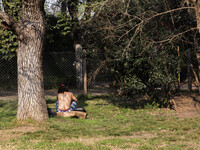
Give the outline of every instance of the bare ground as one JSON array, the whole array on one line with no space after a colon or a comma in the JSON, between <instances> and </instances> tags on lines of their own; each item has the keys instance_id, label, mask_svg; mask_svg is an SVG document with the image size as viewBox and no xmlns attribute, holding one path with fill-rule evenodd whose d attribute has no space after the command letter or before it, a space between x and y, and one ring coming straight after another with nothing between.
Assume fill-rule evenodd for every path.
<instances>
[{"instance_id":1,"label":"bare ground","mask_svg":"<svg viewBox=\"0 0 200 150\"><path fill-rule=\"evenodd\" d=\"M96 84L98 85L93 86L89 88L88 88L87 92L88 94L97 95L106 94L108 93L109 85L110 84L98 84L100 85ZM3 100L17 100L17 92L5 91L0 90L0 99ZM57 95L57 93L58 89L53 89L49 90L45 90L45 98L52 97L56 97ZM75 90L73 89L69 91L73 92L75 95L84 94L85 94L84 90Z\"/></svg>"},{"instance_id":2,"label":"bare ground","mask_svg":"<svg viewBox=\"0 0 200 150\"><path fill-rule=\"evenodd\" d=\"M171 98L171 102L173 106L172 106L173 108L176 112L178 116L178 117L183 118L190 118L197 117L199 115L200 111L200 96L196 93L191 93L193 94L187 93L182 93L180 94L174 95L172 99Z\"/></svg>"}]
</instances>

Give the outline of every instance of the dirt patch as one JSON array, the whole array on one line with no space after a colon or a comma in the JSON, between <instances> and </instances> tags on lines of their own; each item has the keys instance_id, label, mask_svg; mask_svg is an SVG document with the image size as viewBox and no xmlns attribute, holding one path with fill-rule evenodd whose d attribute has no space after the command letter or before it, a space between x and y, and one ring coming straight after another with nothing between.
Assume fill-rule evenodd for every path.
<instances>
[{"instance_id":1,"label":"dirt patch","mask_svg":"<svg viewBox=\"0 0 200 150\"><path fill-rule=\"evenodd\" d=\"M178 117L183 118L193 118L198 116L200 112L200 96L198 94L194 93L191 94L187 93L185 94L180 94L174 95L172 99L171 98L172 102L171 100L173 107L172 105L173 109L177 112Z\"/></svg>"},{"instance_id":2,"label":"dirt patch","mask_svg":"<svg viewBox=\"0 0 200 150\"><path fill-rule=\"evenodd\" d=\"M9 141L10 139L19 137L25 133L30 132L34 132L38 130L38 128L29 126L23 126L19 127L11 129L4 130L0 130L0 136L1 134L0 139L0 141Z\"/></svg>"},{"instance_id":3,"label":"dirt patch","mask_svg":"<svg viewBox=\"0 0 200 150\"><path fill-rule=\"evenodd\" d=\"M101 86L95 86L87 91L89 95L90 94L93 95L97 95L108 94L109 92L109 90L107 86L105 85ZM15 92L3 91L1 91L0 95L0 99L3 100L17 100L18 96L19 95ZM52 97L56 98L57 96L57 90L59 89L52 89L50 90L45 90L44 94L45 96L45 98L52 98ZM69 90L72 92L76 95L79 95L84 94L84 90Z\"/></svg>"},{"instance_id":4,"label":"dirt patch","mask_svg":"<svg viewBox=\"0 0 200 150\"><path fill-rule=\"evenodd\" d=\"M155 134L149 132L141 131L143 132L138 132L134 133L133 131L133 135L127 136L122 136L118 137L112 136L105 137L101 136L95 137L90 138L92 137L78 138L69 138L63 139L63 142L68 143L76 142L85 143L86 145L90 145L94 144L98 142L101 142L105 140L118 139L123 139L138 138L149 138L149 139L157 136L156 132Z\"/></svg>"}]
</instances>

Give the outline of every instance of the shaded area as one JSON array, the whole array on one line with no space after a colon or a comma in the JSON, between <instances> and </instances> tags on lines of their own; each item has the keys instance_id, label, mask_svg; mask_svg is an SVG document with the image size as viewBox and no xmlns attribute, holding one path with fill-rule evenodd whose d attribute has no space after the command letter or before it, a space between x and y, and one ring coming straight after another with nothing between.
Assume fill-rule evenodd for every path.
<instances>
[{"instance_id":1,"label":"shaded area","mask_svg":"<svg viewBox=\"0 0 200 150\"><path fill-rule=\"evenodd\" d=\"M79 101L78 102L78 106L79 108L83 108L88 107L88 101L98 100L102 100L108 102L108 104L102 103L94 104L102 107L106 105L111 104L116 106L120 108L141 109L144 108L153 108L150 101L149 102L148 97L144 96L136 96L131 99L127 99L122 97L121 98L115 95L111 94L108 87L106 86L96 86L96 88L95 89L91 89L91 92L88 92L89 94L87 98L84 95L82 90L71 90L77 97ZM189 118L196 117L200 112L200 97L197 92L196 94L195 92L191 93L187 92L183 91L185 92L180 92L173 95L171 99L175 102L174 106L172 107L176 112L179 117L184 118ZM47 104L52 110L54 114L53 116L55 116L56 109L55 108L55 104L57 100L57 89L53 89L51 90L45 91L46 98ZM11 101L7 99L13 98L8 96L2 97L1 95L0 99L5 98L5 100L1 100L0 103L0 107L7 107L9 106L10 108L6 110L16 111L17 107L17 101ZM15 114L11 113L10 116L15 116ZM16 95L12 95L17 99Z\"/></svg>"},{"instance_id":2,"label":"shaded area","mask_svg":"<svg viewBox=\"0 0 200 150\"><path fill-rule=\"evenodd\" d=\"M17 101L9 100L0 100L0 130L5 128L5 127L9 128L13 128L14 127L18 125L16 124L13 125L13 123L16 119L17 109Z\"/></svg>"},{"instance_id":3,"label":"shaded area","mask_svg":"<svg viewBox=\"0 0 200 150\"><path fill-rule=\"evenodd\" d=\"M53 53L53 52L51 53L44 53L43 59L43 63L44 81L44 86L46 90L56 88L62 83L63 83L70 86L71 87L75 87L76 83L76 72L74 64L75 58L75 53L73 52L59 52Z\"/></svg>"},{"instance_id":4,"label":"shaded area","mask_svg":"<svg viewBox=\"0 0 200 150\"><path fill-rule=\"evenodd\" d=\"M120 98L121 97L116 97L116 95L110 94L107 94L103 95L93 95L88 97L87 100L99 99L103 99L109 103L110 104L112 104L121 108L126 108L137 109L146 108L144 107L150 103L144 96L140 96L136 97L131 100L129 98L129 100L122 97ZM104 104L96 104L99 105L106 105Z\"/></svg>"}]
</instances>

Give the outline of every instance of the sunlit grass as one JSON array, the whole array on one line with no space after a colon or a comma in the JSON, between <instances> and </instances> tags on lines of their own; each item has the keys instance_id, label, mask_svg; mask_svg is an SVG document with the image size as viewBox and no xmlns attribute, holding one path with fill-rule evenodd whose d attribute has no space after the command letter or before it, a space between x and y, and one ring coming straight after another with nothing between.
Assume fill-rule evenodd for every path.
<instances>
[{"instance_id":1,"label":"sunlit grass","mask_svg":"<svg viewBox=\"0 0 200 150\"><path fill-rule=\"evenodd\" d=\"M183 119L178 118L173 110L157 109L150 107L152 109L133 109L126 107L117 105L113 102L111 97L105 95L103 96L91 96L86 100L80 97L79 100L79 107L84 107L88 113L88 119L63 118L55 116L51 116L49 120L45 122L37 123L30 120L24 123L18 122L16 119L17 101L0 100L0 132L6 134L10 134L10 137L3 135L0 139L0 149L74 149L89 150L130 149L137 149L141 150L152 149L162 149L200 149L200 117ZM54 112L56 99L52 98L47 100L48 105ZM34 130L30 129L24 130L21 129L30 125Z\"/></svg>"}]
</instances>

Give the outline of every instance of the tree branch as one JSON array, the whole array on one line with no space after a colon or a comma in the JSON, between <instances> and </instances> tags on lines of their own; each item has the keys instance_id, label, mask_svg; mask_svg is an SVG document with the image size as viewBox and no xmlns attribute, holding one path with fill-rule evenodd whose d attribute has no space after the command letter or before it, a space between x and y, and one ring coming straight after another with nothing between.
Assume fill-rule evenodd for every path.
<instances>
[{"instance_id":1,"label":"tree branch","mask_svg":"<svg viewBox=\"0 0 200 150\"><path fill-rule=\"evenodd\" d=\"M183 32L173 35L170 37L164 40L158 41L154 41L150 42L153 44L154 43L161 43L170 42L177 37L178 37L188 32L198 29L199 28L196 27L189 29Z\"/></svg>"},{"instance_id":2,"label":"tree branch","mask_svg":"<svg viewBox=\"0 0 200 150\"><path fill-rule=\"evenodd\" d=\"M144 25L148 23L151 20L156 17L170 13L177 11L178 11L186 9L196 9L193 7L181 7L179 8L173 9L166 11L158 13L155 14L147 18L145 18L140 20L140 23L137 24L123 34L122 34L119 38L115 43L119 41L125 36L129 34L129 33L135 29L134 34L131 38L131 39L128 44L123 51L123 56L128 48L129 50L130 45L134 38L140 31L140 29L142 29ZM165 40L161 41L153 42L156 43L163 43L169 41L170 41L176 37L188 32L197 28L193 28L191 29L190 29L186 31L173 36Z\"/></svg>"},{"instance_id":3,"label":"tree branch","mask_svg":"<svg viewBox=\"0 0 200 150\"><path fill-rule=\"evenodd\" d=\"M8 27L9 28L13 31L18 35L19 35L20 31L20 27L22 26L21 23L20 23L14 18L9 16L8 14L1 11L0 12L0 19L2 19L2 25L3 23L5 27L6 24Z\"/></svg>"}]
</instances>

